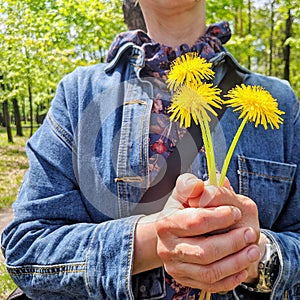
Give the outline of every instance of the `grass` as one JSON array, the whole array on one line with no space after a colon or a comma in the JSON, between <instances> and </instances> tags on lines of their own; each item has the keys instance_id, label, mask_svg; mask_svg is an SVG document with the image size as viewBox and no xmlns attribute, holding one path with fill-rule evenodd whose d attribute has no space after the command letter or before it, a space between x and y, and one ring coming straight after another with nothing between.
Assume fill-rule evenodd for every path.
<instances>
[{"instance_id":1,"label":"grass","mask_svg":"<svg viewBox=\"0 0 300 300\"><path fill-rule=\"evenodd\" d=\"M7 140L6 129L0 126L0 210L4 210L11 207L17 196L19 189L27 168L28 168L28 163L25 151L25 145L29 135L29 129L24 129L24 137L19 137L15 136L15 132L13 129L14 143L8 143ZM16 286L9 276L6 270L5 265L0 258L0 300L4 300L16 287Z\"/></svg>"},{"instance_id":2,"label":"grass","mask_svg":"<svg viewBox=\"0 0 300 300\"><path fill-rule=\"evenodd\" d=\"M16 288L16 286L9 276L7 272L4 264L2 264L4 263L0 264L0 299L2 300L6 299L9 294Z\"/></svg>"},{"instance_id":3,"label":"grass","mask_svg":"<svg viewBox=\"0 0 300 300\"><path fill-rule=\"evenodd\" d=\"M0 209L10 207L15 200L21 183L27 168L28 168L28 163L25 151L25 147L26 141L28 137L28 133L25 129L25 137L20 137L14 136L14 143L7 143L6 129L0 126Z\"/></svg>"}]
</instances>

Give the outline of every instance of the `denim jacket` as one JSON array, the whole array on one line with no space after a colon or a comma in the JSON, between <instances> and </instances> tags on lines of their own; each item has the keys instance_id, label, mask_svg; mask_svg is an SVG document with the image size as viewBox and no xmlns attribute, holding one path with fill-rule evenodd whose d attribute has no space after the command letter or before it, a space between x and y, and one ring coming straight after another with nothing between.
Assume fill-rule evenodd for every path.
<instances>
[{"instance_id":1,"label":"denim jacket","mask_svg":"<svg viewBox=\"0 0 300 300\"><path fill-rule=\"evenodd\" d=\"M63 78L59 85L45 122L27 143L27 153L30 164L16 202L13 206L15 216L13 221L3 232L1 242L9 273L15 282L33 299L163 299L165 291L163 269L159 268L132 277L133 251L135 225L140 216L132 213L148 185L148 146L149 122L153 98L151 81L140 78L139 74L144 64L144 51L130 42L120 49L113 62L87 67L81 67ZM228 61L244 74L244 84L249 85L262 85L278 100L280 110L285 112L283 125L277 130L264 130L261 125L256 129L252 123L247 124L237 146L227 174L235 191L251 198L257 203L261 227L278 248L281 268L270 299L281 300L286 296L290 299L300 299L300 176L298 167L300 159L300 133L299 104L289 85L284 81L252 73L241 68L230 54L223 52L213 59L217 84L224 75ZM232 139L240 123L236 114L228 108L213 136L220 141L218 152L222 153ZM203 179L207 171L204 155L198 154L190 170ZM236 290L225 295L213 295L213 299L242 299Z\"/></svg>"}]
</instances>

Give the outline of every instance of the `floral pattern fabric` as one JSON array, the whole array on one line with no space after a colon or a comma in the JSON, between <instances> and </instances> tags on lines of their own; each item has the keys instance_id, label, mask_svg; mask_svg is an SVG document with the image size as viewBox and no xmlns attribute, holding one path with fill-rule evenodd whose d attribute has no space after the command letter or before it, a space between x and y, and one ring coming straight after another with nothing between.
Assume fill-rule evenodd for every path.
<instances>
[{"instance_id":1,"label":"floral pattern fabric","mask_svg":"<svg viewBox=\"0 0 300 300\"><path fill-rule=\"evenodd\" d=\"M186 131L186 129L179 126L178 122L170 122L169 116L167 111L171 100L171 95L165 82L170 68L172 61L183 54L190 52L196 52L202 57L208 60L212 58L218 53L225 50L223 46L231 37L231 31L228 22L222 22L208 27L205 35L201 36L191 48L187 44L183 44L176 48L171 47L157 43L150 38L145 32L138 30L125 32L118 35L112 44L107 57L109 63L115 56L120 47L129 42L131 42L143 48L145 52L145 66L141 72L141 76L150 78L154 88L154 97L150 122L149 145L149 167L150 181L154 180L170 154L174 149L178 141L182 138ZM166 275L167 297L164 299L173 300L195 300L199 299L200 291L182 286L174 281L167 273Z\"/></svg>"}]
</instances>

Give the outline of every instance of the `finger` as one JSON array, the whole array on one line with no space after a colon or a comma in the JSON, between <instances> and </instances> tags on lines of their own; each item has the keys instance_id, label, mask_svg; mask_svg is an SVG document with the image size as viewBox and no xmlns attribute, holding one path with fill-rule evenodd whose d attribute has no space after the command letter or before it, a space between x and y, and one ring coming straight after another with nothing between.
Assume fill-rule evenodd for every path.
<instances>
[{"instance_id":1,"label":"finger","mask_svg":"<svg viewBox=\"0 0 300 300\"><path fill-rule=\"evenodd\" d=\"M254 262L260 258L260 252L258 246L252 245L235 254L221 260L206 266L202 266L197 264L184 263L170 264L165 265L166 271L178 281L182 284L203 289L210 292L215 292L234 289L233 288L237 285L246 280L247 275L244 271ZM244 274L240 279L240 274Z\"/></svg>"},{"instance_id":2,"label":"finger","mask_svg":"<svg viewBox=\"0 0 300 300\"><path fill-rule=\"evenodd\" d=\"M182 203L186 202L188 198L195 198L200 197L201 193L203 192L204 186L204 182L196 177L195 175L187 173L180 175L177 179L175 188L173 191L172 195L174 198Z\"/></svg>"},{"instance_id":3,"label":"finger","mask_svg":"<svg viewBox=\"0 0 300 300\"><path fill-rule=\"evenodd\" d=\"M229 180L227 177L225 177L223 187L224 187L233 191L233 189Z\"/></svg>"},{"instance_id":4,"label":"finger","mask_svg":"<svg viewBox=\"0 0 300 300\"><path fill-rule=\"evenodd\" d=\"M205 284L198 281L197 282L197 277L193 278L194 277L181 277L175 278L176 282L184 286L188 286L192 288L200 289L206 292L215 293L221 293L225 291L231 291L246 280L248 276L248 272L245 270L243 270L233 275L227 277L223 279L218 282L211 284ZM190 266L185 266L188 267Z\"/></svg>"},{"instance_id":5,"label":"finger","mask_svg":"<svg viewBox=\"0 0 300 300\"><path fill-rule=\"evenodd\" d=\"M221 234L206 237L182 238L181 242L177 244L174 250L174 255L175 253L177 259L183 262L199 264L203 265L207 265L240 251L246 247L250 244L255 243L257 239L257 233L253 228L249 227L250 228L240 228Z\"/></svg>"},{"instance_id":6,"label":"finger","mask_svg":"<svg viewBox=\"0 0 300 300\"><path fill-rule=\"evenodd\" d=\"M187 206L192 207L206 207L215 195L217 191L217 187L213 186L209 184L209 181L204 182L191 174L185 174L180 176L179 179L182 180L187 180L187 182L189 182L189 191L188 189L189 194L187 202ZM184 197L177 196L180 200L181 202L186 201L187 197L185 196L188 195L188 194L186 190L180 191L180 189L183 189L181 184L180 186L179 184L179 189L177 192L178 194L178 191L180 195L184 195ZM224 182L224 186L232 191L234 191L233 190L227 177L226 177ZM196 186L194 188L191 192L191 188L190 186L192 183ZM186 183L185 186L188 186Z\"/></svg>"},{"instance_id":7,"label":"finger","mask_svg":"<svg viewBox=\"0 0 300 300\"><path fill-rule=\"evenodd\" d=\"M206 282L205 290L213 292L216 290L229 290L233 289L236 282L236 275L246 269L250 267L249 266L260 258L260 253L258 245L252 245L247 247L238 253L237 253L219 261L204 267L202 271L198 276L199 280Z\"/></svg>"},{"instance_id":8,"label":"finger","mask_svg":"<svg viewBox=\"0 0 300 300\"><path fill-rule=\"evenodd\" d=\"M236 204L235 202L231 201L231 203L227 201L222 203L221 204L220 200L224 200L225 195L229 198L231 198L236 195L233 190L228 179L224 181L224 186L220 187L209 185L209 182L206 181L204 184L204 190L201 195L200 198L189 200L189 203L191 207L207 207L211 206L228 205L232 205ZM215 197L218 197L218 202L216 201Z\"/></svg>"},{"instance_id":9,"label":"finger","mask_svg":"<svg viewBox=\"0 0 300 300\"><path fill-rule=\"evenodd\" d=\"M161 219L156 223L156 228L158 236L162 238L168 237L170 235L177 237L188 237L197 236L209 233L213 231L227 228L235 224L239 221L241 217L241 213L239 209L235 207L229 206L219 206L221 207L207 208L209 209L201 208L187 208L182 210L178 210L171 215Z\"/></svg>"}]
</instances>

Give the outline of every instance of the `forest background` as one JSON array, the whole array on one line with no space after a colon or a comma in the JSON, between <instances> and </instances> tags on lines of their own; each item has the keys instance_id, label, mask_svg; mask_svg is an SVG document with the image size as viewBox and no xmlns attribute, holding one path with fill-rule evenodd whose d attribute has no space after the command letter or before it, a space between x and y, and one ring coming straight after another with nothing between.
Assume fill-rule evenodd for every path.
<instances>
[{"instance_id":1,"label":"forest background","mask_svg":"<svg viewBox=\"0 0 300 300\"><path fill-rule=\"evenodd\" d=\"M110 44L115 35L121 31L127 30L126 24L130 24L130 19L138 15L128 14L125 24L121 0L43 0L0 0L0 101L1 105L0 114L0 125L7 127L8 141L13 141L13 137L10 131L10 123L17 127L17 135L22 135L22 123L30 126L30 136L33 132L34 123L41 123L49 107L59 81L62 77L78 66L87 65L103 62ZM289 81L299 97L300 93L300 74L299 70L300 62L299 48L300 44L300 0L288 0L284 1L272 0L209 0L207 4L208 24L225 20L229 21L233 32L233 36L226 46L243 66L253 71L282 78ZM127 0L122 3L129 7L135 0Z\"/></svg>"},{"instance_id":2,"label":"forest background","mask_svg":"<svg viewBox=\"0 0 300 300\"><path fill-rule=\"evenodd\" d=\"M121 31L145 26L139 7L134 6L134 0L0 0L0 166L0 216L15 200L18 189L28 165L24 148L26 141L41 123L47 112L59 81L78 66L90 65L105 61L107 50L114 37ZM299 98L300 95L300 0L208 0L207 5L208 24L229 20L233 34L226 47L241 64L252 71L288 80ZM0 255L0 299L4 299L15 286L9 278Z\"/></svg>"}]
</instances>

